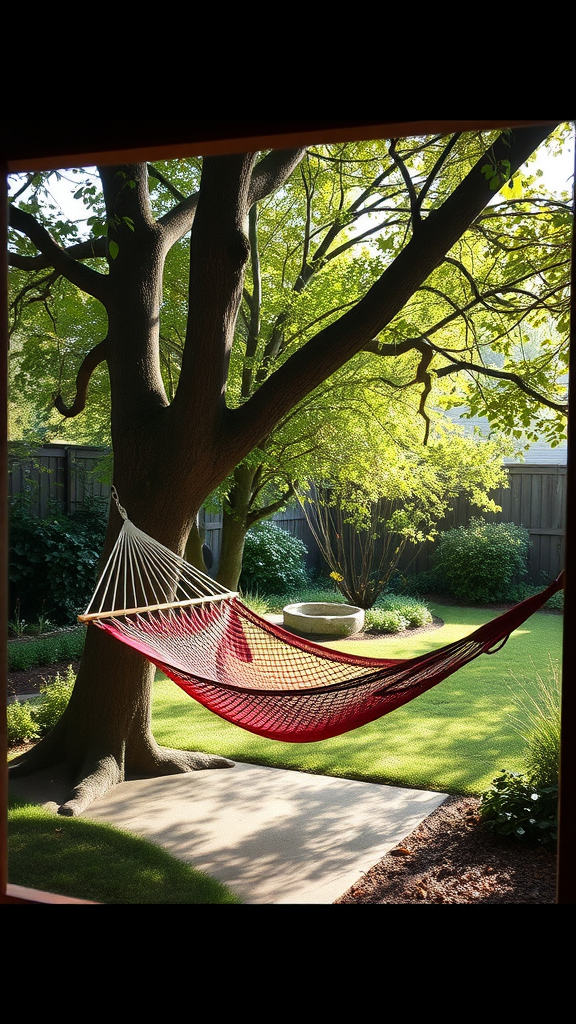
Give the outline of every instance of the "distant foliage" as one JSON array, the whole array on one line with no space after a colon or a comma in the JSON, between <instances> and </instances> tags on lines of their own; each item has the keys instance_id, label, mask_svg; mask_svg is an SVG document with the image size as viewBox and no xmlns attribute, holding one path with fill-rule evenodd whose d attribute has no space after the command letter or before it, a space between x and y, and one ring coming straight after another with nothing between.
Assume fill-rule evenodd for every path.
<instances>
[{"instance_id":1,"label":"distant foliage","mask_svg":"<svg viewBox=\"0 0 576 1024\"><path fill-rule=\"evenodd\" d=\"M308 550L302 541L281 528L268 521L262 521L251 528L246 537L240 585L242 591L249 591L255 594L292 593L309 585L309 578L305 561Z\"/></svg>"},{"instance_id":2,"label":"distant foliage","mask_svg":"<svg viewBox=\"0 0 576 1024\"><path fill-rule=\"evenodd\" d=\"M487 523L480 519L472 519L469 526L454 528L442 534L434 558L434 573L444 593L462 603L489 603L511 599L514 585L521 581L527 574L527 562L530 543L528 531L512 523Z\"/></svg>"},{"instance_id":3,"label":"distant foliage","mask_svg":"<svg viewBox=\"0 0 576 1024\"><path fill-rule=\"evenodd\" d=\"M32 637L12 641L8 643L8 667L10 671L17 671L39 666L48 666L60 661L70 660L75 661L80 660L85 641L86 629L84 625L76 628L64 629L48 636Z\"/></svg>"},{"instance_id":4,"label":"distant foliage","mask_svg":"<svg viewBox=\"0 0 576 1024\"><path fill-rule=\"evenodd\" d=\"M12 502L10 513L9 542L9 608L18 610L18 619L21 635L30 631L25 627L44 617L53 625L66 625L74 622L78 613L84 610L93 591L106 528L106 508L103 502L90 503L70 514L52 508L44 519L31 515L22 502L17 499Z\"/></svg>"}]
</instances>

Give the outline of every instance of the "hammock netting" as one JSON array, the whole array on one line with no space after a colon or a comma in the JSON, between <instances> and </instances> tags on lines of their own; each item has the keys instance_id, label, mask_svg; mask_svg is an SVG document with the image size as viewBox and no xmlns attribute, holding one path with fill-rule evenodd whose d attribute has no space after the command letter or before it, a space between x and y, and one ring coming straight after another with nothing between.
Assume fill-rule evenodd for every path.
<instances>
[{"instance_id":1,"label":"hammock netting","mask_svg":"<svg viewBox=\"0 0 576 1024\"><path fill-rule=\"evenodd\" d=\"M86 614L79 617L140 652L196 701L226 720L260 736L291 742L312 742L347 732L377 719L416 698L483 653L490 654L501 648L511 633L563 586L562 575L541 593L521 602L460 640L411 659L375 659L343 653L298 637L262 618L244 605L237 594L219 589L216 583L126 521Z\"/></svg>"}]
</instances>

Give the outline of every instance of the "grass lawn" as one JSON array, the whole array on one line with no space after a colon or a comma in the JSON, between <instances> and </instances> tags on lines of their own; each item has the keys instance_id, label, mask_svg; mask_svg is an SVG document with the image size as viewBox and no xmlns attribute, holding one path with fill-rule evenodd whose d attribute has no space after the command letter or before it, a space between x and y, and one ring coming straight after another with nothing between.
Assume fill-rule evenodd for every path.
<instances>
[{"instance_id":1,"label":"grass lawn","mask_svg":"<svg viewBox=\"0 0 576 1024\"><path fill-rule=\"evenodd\" d=\"M559 663L561 656L563 616L540 611L514 632L502 650L491 656L482 656L406 706L381 719L342 736L311 744L292 744L263 739L222 721L185 695L176 685L159 674L155 683L153 705L153 732L162 745L217 753L238 761L449 793L478 794L486 790L501 769L522 770L522 740L513 725L515 688L520 684L535 693L535 677L550 672L550 659ZM373 657L412 657L461 638L495 614L492 610L431 605L432 612L446 623L441 629L416 635L361 641L348 640L330 643L333 648Z\"/></svg>"},{"instance_id":2,"label":"grass lawn","mask_svg":"<svg viewBox=\"0 0 576 1024\"><path fill-rule=\"evenodd\" d=\"M61 818L36 806L11 805L8 816L9 846L9 879L11 883L106 904L237 904L241 902L226 886L173 857L160 847L108 825L71 818Z\"/></svg>"}]
</instances>

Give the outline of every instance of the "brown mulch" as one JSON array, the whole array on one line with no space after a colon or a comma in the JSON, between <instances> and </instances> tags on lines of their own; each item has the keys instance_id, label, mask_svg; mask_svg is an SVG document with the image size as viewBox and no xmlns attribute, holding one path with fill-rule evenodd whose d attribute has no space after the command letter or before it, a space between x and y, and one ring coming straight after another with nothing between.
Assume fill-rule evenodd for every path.
<instances>
[{"instance_id":1,"label":"brown mulch","mask_svg":"<svg viewBox=\"0 0 576 1024\"><path fill-rule=\"evenodd\" d=\"M481 825L478 811L480 800L475 797L450 796L391 852L386 855L337 900L335 904L554 904L556 900L556 855L547 848L526 849L520 843L495 836ZM46 667L13 672L8 675L8 696L38 693L42 685L58 673L65 674L70 661ZM424 629L438 628L442 623L438 620ZM75 672L79 663L72 663Z\"/></svg>"},{"instance_id":2,"label":"brown mulch","mask_svg":"<svg viewBox=\"0 0 576 1024\"><path fill-rule=\"evenodd\" d=\"M474 797L451 796L393 850L363 875L360 880L337 900L336 904L554 904L556 900L556 855L552 850L541 847L533 849L523 847L520 843L493 835L481 825L478 811L480 800Z\"/></svg>"}]
</instances>

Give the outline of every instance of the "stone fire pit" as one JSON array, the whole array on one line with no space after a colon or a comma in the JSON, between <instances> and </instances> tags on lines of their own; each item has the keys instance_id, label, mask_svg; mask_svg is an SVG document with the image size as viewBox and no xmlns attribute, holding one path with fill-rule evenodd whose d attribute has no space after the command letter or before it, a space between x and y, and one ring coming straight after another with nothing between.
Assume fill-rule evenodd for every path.
<instances>
[{"instance_id":1,"label":"stone fire pit","mask_svg":"<svg viewBox=\"0 0 576 1024\"><path fill-rule=\"evenodd\" d=\"M358 607L339 603L298 603L285 606L283 610L283 623L285 628L300 635L309 636L322 636L326 639L337 639L350 636L362 630L364 624L365 614L364 610Z\"/></svg>"}]
</instances>

